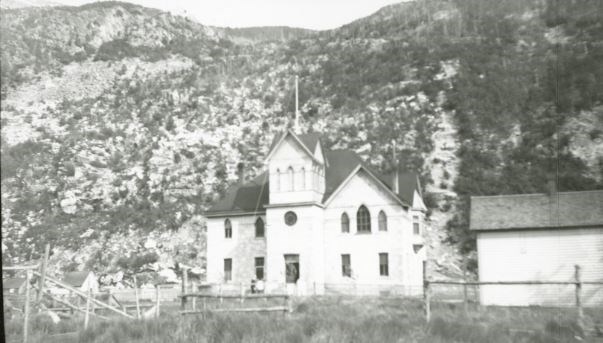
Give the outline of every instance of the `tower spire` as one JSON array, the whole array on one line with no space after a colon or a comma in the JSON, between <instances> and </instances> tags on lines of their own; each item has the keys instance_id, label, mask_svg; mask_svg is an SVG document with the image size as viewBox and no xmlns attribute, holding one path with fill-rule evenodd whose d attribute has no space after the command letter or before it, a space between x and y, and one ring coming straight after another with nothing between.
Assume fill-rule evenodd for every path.
<instances>
[{"instance_id":1,"label":"tower spire","mask_svg":"<svg viewBox=\"0 0 603 343\"><path fill-rule=\"evenodd\" d=\"M295 75L295 116L294 127L294 131L296 134L300 134L299 127L299 120L298 101L298 75Z\"/></svg>"},{"instance_id":2,"label":"tower spire","mask_svg":"<svg viewBox=\"0 0 603 343\"><path fill-rule=\"evenodd\" d=\"M399 177L398 172L399 174L398 167L398 163L396 155L396 143L395 138L392 142L393 150L393 164L394 168L392 184L392 189L395 194L399 194Z\"/></svg>"}]
</instances>

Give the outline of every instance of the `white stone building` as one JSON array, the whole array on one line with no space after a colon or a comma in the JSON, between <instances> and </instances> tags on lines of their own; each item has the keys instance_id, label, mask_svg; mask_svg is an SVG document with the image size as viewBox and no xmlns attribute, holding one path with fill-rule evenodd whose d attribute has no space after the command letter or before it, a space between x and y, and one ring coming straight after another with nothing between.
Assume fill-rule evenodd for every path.
<instances>
[{"instance_id":1,"label":"white stone building","mask_svg":"<svg viewBox=\"0 0 603 343\"><path fill-rule=\"evenodd\" d=\"M235 289L256 279L264 280L267 293L286 290L298 294L321 294L325 292L356 293L393 292L407 294L420 294L425 256L422 234L425 208L418 178L415 174L394 173L391 177L383 177L364 164L354 152L343 150L328 151L324 147L318 134L296 134L291 130L275 138L265 162L266 171L249 182L235 184L207 212L207 280L225 289Z\"/></svg>"},{"instance_id":2,"label":"white stone building","mask_svg":"<svg viewBox=\"0 0 603 343\"><path fill-rule=\"evenodd\" d=\"M566 192L547 194L531 194L471 197L470 228L477 233L477 245L479 272L479 280L483 282L552 281L575 282L575 266L580 265L581 282L603 282L603 190L596 191ZM575 285L549 285L485 285L480 287L480 302L485 305L526 306L532 305L547 306L575 306ZM603 306L603 286L599 284L583 284L581 293L582 303L586 306Z\"/></svg>"}]
</instances>

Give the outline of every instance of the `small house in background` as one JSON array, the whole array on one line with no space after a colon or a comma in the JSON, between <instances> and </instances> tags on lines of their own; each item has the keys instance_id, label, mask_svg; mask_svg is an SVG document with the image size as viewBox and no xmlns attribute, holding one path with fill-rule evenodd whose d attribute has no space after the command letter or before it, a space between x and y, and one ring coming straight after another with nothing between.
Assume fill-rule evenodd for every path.
<instances>
[{"instance_id":1,"label":"small house in background","mask_svg":"<svg viewBox=\"0 0 603 343\"><path fill-rule=\"evenodd\" d=\"M575 265L580 266L581 282L603 282L603 189L595 191L565 192L546 194L506 195L498 196L480 196L471 198L470 229L477 233L477 247L480 282L511 281L575 281ZM531 305L550 306L573 306L575 302L575 285L485 285L480 288L481 303L485 305L525 306ZM603 306L603 286L584 284L582 288L582 301L585 306Z\"/></svg>"},{"instance_id":2,"label":"small house in background","mask_svg":"<svg viewBox=\"0 0 603 343\"><path fill-rule=\"evenodd\" d=\"M7 278L2 280L3 290L3 295L13 295L11 294L18 295L23 294L25 293L26 283L26 278L22 277L23 278Z\"/></svg>"},{"instance_id":3,"label":"small house in background","mask_svg":"<svg viewBox=\"0 0 603 343\"><path fill-rule=\"evenodd\" d=\"M91 289L93 293L97 293L99 289L99 285L96 275L91 271L79 271L75 272L70 272L65 274L63 278L63 282L81 291L86 292Z\"/></svg>"},{"instance_id":4,"label":"small house in background","mask_svg":"<svg viewBox=\"0 0 603 343\"><path fill-rule=\"evenodd\" d=\"M64 274L62 281L68 285L81 291L87 293L90 288L93 294L99 292L99 284L96 275L91 271L77 271L75 272L69 272ZM53 287L49 289L50 293L60 295L67 295L71 292L61 287Z\"/></svg>"}]
</instances>

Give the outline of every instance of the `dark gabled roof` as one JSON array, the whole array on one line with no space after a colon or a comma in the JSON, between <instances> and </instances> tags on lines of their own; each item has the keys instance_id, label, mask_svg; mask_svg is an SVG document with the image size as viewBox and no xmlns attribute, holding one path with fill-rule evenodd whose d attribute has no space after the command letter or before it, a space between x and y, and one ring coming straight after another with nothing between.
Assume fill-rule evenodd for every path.
<instances>
[{"instance_id":1,"label":"dark gabled roof","mask_svg":"<svg viewBox=\"0 0 603 343\"><path fill-rule=\"evenodd\" d=\"M4 289L17 289L21 287L26 281L26 278L5 278L7 279L2 279L3 290Z\"/></svg>"},{"instance_id":2,"label":"dark gabled roof","mask_svg":"<svg viewBox=\"0 0 603 343\"><path fill-rule=\"evenodd\" d=\"M398 197L404 202L411 205L413 204L414 194L416 189L421 197L423 196L419 179L419 175L416 173L399 171L398 176ZM385 177L381 176L380 179L392 190L392 183L394 178L394 174L389 174Z\"/></svg>"},{"instance_id":3,"label":"dark gabled roof","mask_svg":"<svg viewBox=\"0 0 603 343\"><path fill-rule=\"evenodd\" d=\"M81 287L88 276L90 272L91 271L77 271L75 272L69 272L65 274L62 281L74 287Z\"/></svg>"},{"instance_id":4,"label":"dark gabled roof","mask_svg":"<svg viewBox=\"0 0 603 343\"><path fill-rule=\"evenodd\" d=\"M213 205L207 212L211 213L230 212L237 212L241 213L256 212L258 211L263 212L268 201L269 191L268 174L265 172L256 177L251 181L243 184L239 183L230 187L222 198L215 203Z\"/></svg>"},{"instance_id":5,"label":"dark gabled roof","mask_svg":"<svg viewBox=\"0 0 603 343\"><path fill-rule=\"evenodd\" d=\"M254 212L265 212L265 207L269 202L269 186L267 173L265 172L248 183L234 185L227 190L226 194L207 211L206 215L235 214L240 214ZM350 175L358 166L362 166L381 181L391 190L392 177L384 177L365 164L355 152L347 150L332 150L323 152L325 159L329 161L325 171L325 193L321 202L325 202ZM414 190L421 192L417 175L413 173L399 173L399 192L397 196L404 204L412 205ZM321 138L318 134L297 135L305 146L313 151ZM282 135L275 138L271 150Z\"/></svg>"},{"instance_id":6,"label":"dark gabled roof","mask_svg":"<svg viewBox=\"0 0 603 343\"><path fill-rule=\"evenodd\" d=\"M574 227L603 226L603 189L594 191L564 192L550 194L531 194L471 197L470 230L494 230L517 229Z\"/></svg>"}]
</instances>

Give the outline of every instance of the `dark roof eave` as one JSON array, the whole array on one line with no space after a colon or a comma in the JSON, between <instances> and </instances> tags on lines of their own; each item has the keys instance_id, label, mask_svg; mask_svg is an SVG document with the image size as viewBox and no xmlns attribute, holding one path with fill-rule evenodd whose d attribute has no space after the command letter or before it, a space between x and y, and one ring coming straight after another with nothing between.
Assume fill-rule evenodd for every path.
<instances>
[{"instance_id":1,"label":"dark roof eave","mask_svg":"<svg viewBox=\"0 0 603 343\"><path fill-rule=\"evenodd\" d=\"M512 231L537 230L549 230L572 229L586 229L599 228L603 228L603 223L599 224L592 224L576 225L554 226L546 226L536 227L532 226L528 227L516 227L494 228L480 228L470 227L470 231L481 232L489 232Z\"/></svg>"},{"instance_id":2,"label":"dark roof eave","mask_svg":"<svg viewBox=\"0 0 603 343\"><path fill-rule=\"evenodd\" d=\"M266 213L265 209L261 209L257 211L232 210L218 211L207 211L202 213L202 215L208 218L222 217L235 216L256 215L260 214L264 214Z\"/></svg>"}]
</instances>

